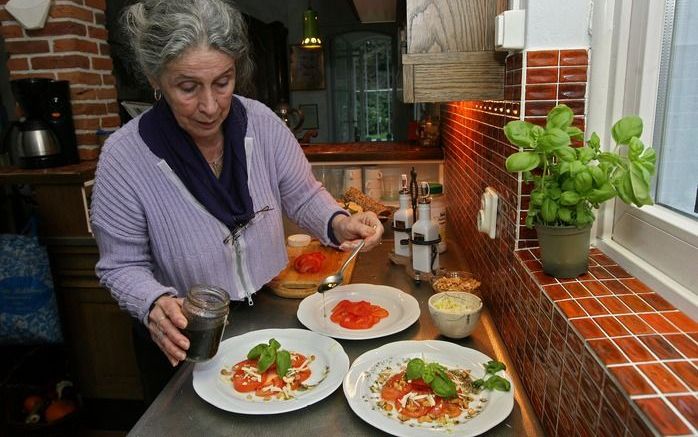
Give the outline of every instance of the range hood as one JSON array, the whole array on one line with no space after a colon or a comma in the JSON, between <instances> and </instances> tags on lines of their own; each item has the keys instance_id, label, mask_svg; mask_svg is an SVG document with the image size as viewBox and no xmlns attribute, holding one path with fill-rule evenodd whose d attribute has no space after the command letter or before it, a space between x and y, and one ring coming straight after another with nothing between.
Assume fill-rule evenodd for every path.
<instances>
[{"instance_id":1,"label":"range hood","mask_svg":"<svg viewBox=\"0 0 698 437\"><path fill-rule=\"evenodd\" d=\"M396 22L396 0L353 0L353 5L355 12L361 23L371 23Z\"/></svg>"}]
</instances>

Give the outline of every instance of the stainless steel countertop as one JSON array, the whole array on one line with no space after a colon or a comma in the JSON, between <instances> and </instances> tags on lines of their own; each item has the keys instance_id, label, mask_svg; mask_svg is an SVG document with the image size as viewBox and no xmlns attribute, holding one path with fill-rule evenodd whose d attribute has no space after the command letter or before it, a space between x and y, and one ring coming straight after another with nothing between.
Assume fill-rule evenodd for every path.
<instances>
[{"instance_id":1,"label":"stainless steel countertop","mask_svg":"<svg viewBox=\"0 0 698 437\"><path fill-rule=\"evenodd\" d=\"M300 410L276 415L251 416L227 412L210 405L195 394L192 384L193 363L183 365L130 432L129 436L207 437L222 436L366 436L387 435L366 423L351 410L344 396L341 386L328 398ZM508 356L488 311L484 310L478 327L471 337L461 340L451 340L441 337L432 323L426 302L433 292L428 283L417 284L405 274L404 267L389 263L388 256L393 243L387 239L383 245L359 256L353 275L352 283L372 283L393 286L413 295L418 300L421 310L419 321L400 333L377 339L357 341L339 340L351 361L367 351L393 341L437 339L448 341L480 351L505 363L515 389L515 406L509 417L486 434L494 436L540 436L544 435L514 367ZM299 300L276 297L267 289L255 294L255 305L238 304L231 312L225 338L260 329L273 328L303 328L296 316ZM442 255L442 266L453 269L463 268L456 244L449 244L449 251Z\"/></svg>"}]
</instances>

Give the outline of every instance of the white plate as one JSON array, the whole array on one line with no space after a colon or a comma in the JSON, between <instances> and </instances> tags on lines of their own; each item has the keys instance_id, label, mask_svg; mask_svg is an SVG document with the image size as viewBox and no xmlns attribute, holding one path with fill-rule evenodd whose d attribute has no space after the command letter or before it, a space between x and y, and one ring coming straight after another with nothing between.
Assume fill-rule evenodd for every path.
<instances>
[{"instance_id":1,"label":"white plate","mask_svg":"<svg viewBox=\"0 0 698 437\"><path fill-rule=\"evenodd\" d=\"M355 340L362 339L371 339L385 336L399 332L410 326L419 318L420 310L417 300L410 295L396 288L387 286L370 284L350 284L337 287L324 293L324 302L322 294L315 293L302 300L297 311L297 316L301 323L311 330L334 338ZM370 328L358 330L344 328L330 320L332 308L344 298L353 301L368 300L372 304L379 305L388 311L389 315ZM326 319L323 315L323 304L325 308Z\"/></svg>"},{"instance_id":2,"label":"white plate","mask_svg":"<svg viewBox=\"0 0 698 437\"><path fill-rule=\"evenodd\" d=\"M485 432L507 418L513 408L514 400L514 385L509 392L483 390L477 397L488 399L480 414L462 423L445 428L428 428L429 424L419 424L414 420L402 423L395 417L388 417L386 413L375 407L375 399L378 394L371 393L370 388L382 370L389 366L395 369L402 366L406 359L419 357L429 362L437 362L449 367L468 368L475 379L480 378L485 374L483 365L492 359L478 351L447 342L434 340L425 341L403 341L391 343L364 353L354 361L343 382L344 393L353 411L366 422L379 429L397 436L433 436L437 435L460 436L474 436ZM504 372L497 373L511 382L511 378Z\"/></svg>"},{"instance_id":3,"label":"white plate","mask_svg":"<svg viewBox=\"0 0 698 437\"><path fill-rule=\"evenodd\" d=\"M216 356L210 361L197 364L193 372L193 387L197 394L204 400L217 407L227 411L246 414L276 414L300 409L319 401L334 392L340 384L349 367L349 360L341 345L333 339L302 329L265 329L251 332L222 341ZM311 376L305 384L319 384L310 390L298 393L295 398L287 400L272 400L266 401L258 397L246 398L247 394L239 393L234 390L231 383L220 376L220 371L223 367L233 365L245 359L248 351L258 343L267 343L273 337L281 344L281 348L290 352L297 352L307 356L314 355L316 359L310 364ZM324 377L326 367L330 370Z\"/></svg>"}]
</instances>

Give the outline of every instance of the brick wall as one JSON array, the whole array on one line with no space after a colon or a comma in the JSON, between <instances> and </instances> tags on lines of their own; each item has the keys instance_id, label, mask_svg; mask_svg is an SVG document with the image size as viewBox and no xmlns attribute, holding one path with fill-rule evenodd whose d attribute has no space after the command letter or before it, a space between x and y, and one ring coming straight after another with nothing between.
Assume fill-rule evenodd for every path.
<instances>
[{"instance_id":1,"label":"brick wall","mask_svg":"<svg viewBox=\"0 0 698 437\"><path fill-rule=\"evenodd\" d=\"M115 130L120 124L117 95L105 25L105 0L56 0L52 2L45 28L37 30L25 30L5 9L6 0L0 0L0 30L5 41L5 48L9 56L7 64L11 79L31 77L44 77L70 81L72 109L79 152L82 160L96 159L99 152L96 129Z\"/></svg>"},{"instance_id":2,"label":"brick wall","mask_svg":"<svg viewBox=\"0 0 698 437\"><path fill-rule=\"evenodd\" d=\"M505 77L505 101L456 102L442 105L442 136L445 149L445 183L449 198L449 236L466 249L468 266L482 282L482 295L500 331L536 413L548 435L597 436L691 435L698 429L698 325L595 248L591 252L589 273L575 279L560 281L545 274L540 263L535 232L524 227L530 187L505 170L504 161L516 148L507 141L502 129L509 120L522 119L543 124L548 110L562 101L575 111L575 125L584 128L588 54L586 50L548 50L508 56ZM500 194L496 239L476 231L476 214L480 206L480 196L488 185Z\"/></svg>"}]
</instances>

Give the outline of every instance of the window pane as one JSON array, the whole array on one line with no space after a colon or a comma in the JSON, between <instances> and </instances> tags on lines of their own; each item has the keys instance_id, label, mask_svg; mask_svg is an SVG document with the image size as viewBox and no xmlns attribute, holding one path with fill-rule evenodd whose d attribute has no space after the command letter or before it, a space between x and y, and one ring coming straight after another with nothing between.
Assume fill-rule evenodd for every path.
<instances>
[{"instance_id":1,"label":"window pane","mask_svg":"<svg viewBox=\"0 0 698 437\"><path fill-rule=\"evenodd\" d=\"M670 64L668 68L666 103L663 120L662 141L659 145L660 153L656 198L657 203L698 219L698 41L698 32L694 31L698 24L698 0L677 0L676 4L673 36L670 51Z\"/></svg>"}]
</instances>

